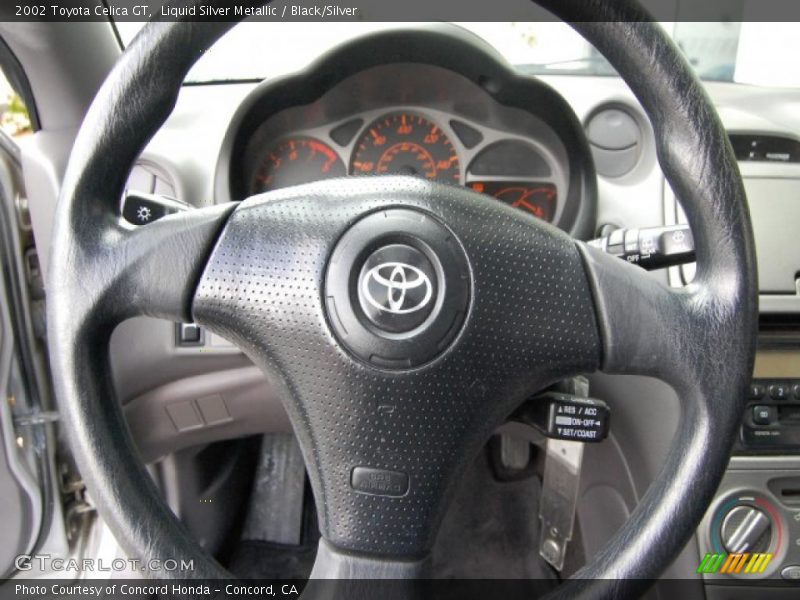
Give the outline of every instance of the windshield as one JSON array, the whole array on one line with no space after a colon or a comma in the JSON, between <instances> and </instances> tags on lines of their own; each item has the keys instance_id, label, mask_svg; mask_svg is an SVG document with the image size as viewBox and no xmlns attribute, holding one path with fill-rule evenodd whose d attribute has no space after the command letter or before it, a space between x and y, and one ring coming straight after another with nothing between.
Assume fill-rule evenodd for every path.
<instances>
[{"instance_id":1,"label":"windshield","mask_svg":"<svg viewBox=\"0 0 800 600\"><path fill-rule=\"evenodd\" d=\"M782 87L800 87L800 72L795 63L800 51L800 23L675 22L661 24L682 50L700 78L707 80ZM403 26L398 23L351 23L347 22L303 23L244 22L236 26L199 60L187 77L188 82L236 81L271 78L301 69L331 48L349 39L379 30ZM578 34L567 25L559 22L472 22L456 24L481 37L521 71L532 74L615 75L614 71L605 59ZM116 22L120 37L126 46L144 24L133 22Z\"/></svg>"}]
</instances>

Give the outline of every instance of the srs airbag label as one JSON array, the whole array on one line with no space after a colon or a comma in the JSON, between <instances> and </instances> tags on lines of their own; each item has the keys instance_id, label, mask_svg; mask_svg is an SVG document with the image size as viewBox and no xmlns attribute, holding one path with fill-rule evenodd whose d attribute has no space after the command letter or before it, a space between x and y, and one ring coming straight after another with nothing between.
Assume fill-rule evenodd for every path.
<instances>
[{"instance_id":1,"label":"srs airbag label","mask_svg":"<svg viewBox=\"0 0 800 600\"><path fill-rule=\"evenodd\" d=\"M358 466L354 468L351 474L351 487L356 491L369 494L396 497L402 496L407 493L409 486L409 478L406 473L375 468Z\"/></svg>"}]
</instances>

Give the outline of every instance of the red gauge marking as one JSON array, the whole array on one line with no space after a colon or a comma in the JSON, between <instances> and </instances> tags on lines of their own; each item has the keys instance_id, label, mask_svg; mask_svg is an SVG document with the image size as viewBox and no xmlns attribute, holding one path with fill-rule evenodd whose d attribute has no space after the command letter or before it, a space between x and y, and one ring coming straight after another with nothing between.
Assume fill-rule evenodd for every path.
<instances>
[{"instance_id":1,"label":"red gauge marking","mask_svg":"<svg viewBox=\"0 0 800 600\"><path fill-rule=\"evenodd\" d=\"M338 155L331 147L319 140L309 137L288 138L272 147L255 172L251 186L252 193L258 193L336 176L346 176L346 169Z\"/></svg>"}]
</instances>

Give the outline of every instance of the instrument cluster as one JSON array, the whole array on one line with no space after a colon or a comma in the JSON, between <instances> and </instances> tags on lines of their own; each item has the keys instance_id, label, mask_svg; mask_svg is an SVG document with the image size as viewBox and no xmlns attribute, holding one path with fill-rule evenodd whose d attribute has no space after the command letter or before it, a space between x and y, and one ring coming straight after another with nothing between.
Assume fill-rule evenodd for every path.
<instances>
[{"instance_id":1,"label":"instrument cluster","mask_svg":"<svg viewBox=\"0 0 800 600\"><path fill-rule=\"evenodd\" d=\"M335 177L352 176L410 175L442 183L467 186L477 192L486 194L548 222L555 221L566 180L566 176L557 159L547 146L531 138L496 129L455 114L425 106L392 106L365 111L314 127L267 135L251 144L246 190L250 196L286 187Z\"/></svg>"}]
</instances>

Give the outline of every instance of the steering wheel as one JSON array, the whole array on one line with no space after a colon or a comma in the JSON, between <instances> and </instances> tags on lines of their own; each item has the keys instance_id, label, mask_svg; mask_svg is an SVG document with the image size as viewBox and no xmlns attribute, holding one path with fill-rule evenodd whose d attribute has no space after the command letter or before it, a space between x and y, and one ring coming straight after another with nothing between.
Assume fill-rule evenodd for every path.
<instances>
[{"instance_id":1,"label":"steering wheel","mask_svg":"<svg viewBox=\"0 0 800 600\"><path fill-rule=\"evenodd\" d=\"M680 552L701 519L722 476L739 424L754 356L757 315L757 284L752 233L742 182L726 134L704 91L672 42L638 5L622 2L543 0L539 3L568 22L607 57L634 92L652 121L661 167L686 212L696 240L697 274L693 284L678 290L661 285L634 266L589 247L551 226L470 190L404 177L339 179L286 189L227 204L180 213L136 229L123 225L116 211L130 165L172 109L182 80L195 61L231 23L150 23L127 49L97 95L80 130L67 168L55 221L48 292L50 358L64 423L80 470L99 511L127 552L142 560L173 558L194 561L193 578L231 577L189 535L165 505L139 460L112 389L108 355L109 336L116 325L135 314L198 323L239 345L280 392L301 447L317 503L322 538L313 577L418 578L460 471L518 404L557 380L597 370L653 376L670 383L682 401L683 419L663 468L626 524L590 562L555 592L566 597L628 597L640 593ZM531 311L510 315L504 307L521 304Z\"/></svg>"}]
</instances>

